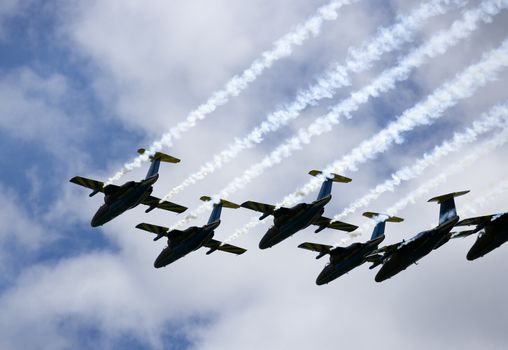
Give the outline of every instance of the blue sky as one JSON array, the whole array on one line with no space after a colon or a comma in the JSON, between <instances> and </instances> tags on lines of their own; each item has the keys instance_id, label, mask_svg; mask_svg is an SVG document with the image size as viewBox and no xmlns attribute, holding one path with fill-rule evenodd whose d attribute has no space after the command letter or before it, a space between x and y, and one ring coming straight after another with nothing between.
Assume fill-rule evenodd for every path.
<instances>
[{"instance_id":1,"label":"blue sky","mask_svg":"<svg viewBox=\"0 0 508 350\"><path fill-rule=\"evenodd\" d=\"M91 347L140 349L319 348L331 349L336 346L333 333L343 346L440 348L447 347L502 349L507 340L503 325L508 321L508 310L503 302L508 286L500 277L507 261L504 246L478 262L466 262L465 255L474 239L455 240L387 283L376 284L366 265L323 288L313 284L322 266L310 254L295 247L304 240L334 244L347 237L342 233L324 231L317 236L309 229L266 252L256 248L266 226L262 224L233 242L250 250L241 257L195 253L162 270L153 269L153 262L165 243L155 242L133 226L142 221L170 227L184 216L136 208L99 229L92 229L88 223L103 199L67 182L75 174L104 181L135 157L137 148L149 146L248 66L278 39L314 14L326 1L310 2L289 0L249 2L222 0L212 3L202 0L140 3L112 0L84 2L9 0L0 6L0 152L1 179L0 280L0 348L86 349ZM353 48L374 37L379 27L389 27L415 10L421 2L394 0L382 3L363 0L339 8L337 19L323 22L320 32L294 47L291 55L279 59L238 95L184 133L166 152L182 159L179 165L164 164L153 194L161 197L222 150L318 80L327 69L344 61ZM231 201L253 200L274 203L308 182L308 170L323 169L387 126L390 122L482 58L482 54L499 47L508 34L508 12L506 8L456 44L415 68L406 79L360 106L353 116L320 136L231 195ZM472 193L458 201L458 211L483 199L486 204L468 208L468 215L505 211L506 184L498 193L488 194L507 180L506 146L498 147L458 172L450 171L497 134L495 130L435 163L419 176L372 202L365 210L383 211L441 172L451 172L446 181L432 188L400 213L407 221L387 227L387 244L407 238L437 222L438 208L425 202L434 195L471 188ZM404 134L404 141L346 173L354 182L335 186L326 214L331 217L400 168L412 165L415 160L469 125L496 104L507 101L505 67L491 74L494 78L446 110L441 119ZM465 0L461 7L451 2L445 13L428 18L409 40L352 76L350 84L337 90L334 95L306 108L296 120L266 136L265 140L170 200L196 209L201 195L217 193L280 144L371 81L482 2ZM224 240L250 220L251 212L226 210L216 238ZM146 173L146 164L117 181L137 180ZM358 225L366 222L359 211L344 220ZM207 220L207 211L191 223L199 225ZM365 240L370 231L355 240Z\"/></svg>"}]
</instances>

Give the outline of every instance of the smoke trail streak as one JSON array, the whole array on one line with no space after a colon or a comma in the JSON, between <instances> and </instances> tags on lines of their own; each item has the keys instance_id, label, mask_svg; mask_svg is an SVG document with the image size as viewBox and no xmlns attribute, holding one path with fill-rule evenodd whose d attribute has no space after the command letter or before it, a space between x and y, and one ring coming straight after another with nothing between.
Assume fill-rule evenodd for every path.
<instances>
[{"instance_id":1,"label":"smoke trail streak","mask_svg":"<svg viewBox=\"0 0 508 350\"><path fill-rule=\"evenodd\" d=\"M203 104L189 114L185 120L179 123L163 135L160 140L153 143L145 154L137 157L132 161L124 165L122 169L109 179L107 183L111 183L119 179L125 174L130 171L141 166L142 163L147 161L149 156L160 150L165 146L168 147L172 146L174 139L178 139L184 133L196 125L197 122L204 119L207 115L213 112L218 107L227 103L231 97L237 96L244 90L266 69L271 67L277 60L291 55L294 46L299 46L310 37L314 37L318 35L324 22L335 20L338 16L337 11L342 7L359 1L361 0L333 0L326 5L319 8L313 16L274 43L272 49L261 54L261 58L256 59L249 67L238 76L235 76L228 81L223 89L217 91Z\"/></svg>"},{"instance_id":2,"label":"smoke trail streak","mask_svg":"<svg viewBox=\"0 0 508 350\"><path fill-rule=\"evenodd\" d=\"M278 110L269 114L263 122L252 130L244 137L237 139L224 150L213 156L211 160L207 162L164 196L161 200L168 200L188 187L203 179L237 157L242 151L253 147L262 142L265 135L275 131L297 118L304 109L322 99L332 97L336 90L344 86L350 85L350 72L359 73L370 68L373 62L380 59L383 54L398 49L405 43L412 41L416 31L431 17L444 14L454 6L462 6L464 1L434 0L417 7L410 15L399 18L397 23L387 28L379 28L375 36L355 48L350 48L344 64L338 64L332 69L321 76L315 84L306 90L298 92L294 101Z\"/></svg>"},{"instance_id":3,"label":"smoke trail streak","mask_svg":"<svg viewBox=\"0 0 508 350\"><path fill-rule=\"evenodd\" d=\"M352 203L339 214L335 215L333 220L338 221L355 212L359 209L366 206L372 201L378 198L385 192L389 191L393 192L395 187L406 181L413 179L420 175L429 167L435 164L444 157L453 152L457 152L465 145L475 142L479 136L498 128L501 125L506 123L508 115L508 104L504 104L495 106L482 116L480 120L474 122L472 126L460 133L456 133L451 140L447 140L439 146L435 147L433 151L429 154L425 154L412 165L404 167L391 175L389 179L369 191L366 195Z\"/></svg>"},{"instance_id":4,"label":"smoke trail streak","mask_svg":"<svg viewBox=\"0 0 508 350\"><path fill-rule=\"evenodd\" d=\"M426 194L436 187L446 182L449 177L456 174L479 159L497 148L502 146L508 142L508 124L505 124L500 132L494 137L476 149L461 160L448 168L437 176L424 183L405 197L386 210L387 215L394 215L411 204L414 204L418 198ZM371 223L366 223L359 228L357 235L367 231L371 227Z\"/></svg>"},{"instance_id":5,"label":"smoke trail streak","mask_svg":"<svg viewBox=\"0 0 508 350\"><path fill-rule=\"evenodd\" d=\"M446 83L436 90L424 101L419 103L407 110L393 122L370 139L365 141L341 159L336 161L324 169L324 173L342 173L347 170L356 171L358 165L374 158L379 154L384 152L394 143L402 143L401 134L411 130L418 126L431 124L442 116L445 110L457 104L460 100L470 97L475 91L495 79L500 70L508 65L508 40L505 40L500 47L486 54L479 63L470 66L452 80ZM311 180L298 190L286 196L278 206L291 206L305 196L318 189L324 179L318 177ZM246 229L242 228L234 233L238 236L247 233Z\"/></svg>"},{"instance_id":6,"label":"smoke trail streak","mask_svg":"<svg viewBox=\"0 0 508 350\"><path fill-rule=\"evenodd\" d=\"M466 217L477 215L479 210L492 202L494 199L508 191L508 179L506 179L500 183L496 183L494 188L487 191L481 191L483 194L472 201L465 204L461 210L461 213Z\"/></svg>"}]
</instances>

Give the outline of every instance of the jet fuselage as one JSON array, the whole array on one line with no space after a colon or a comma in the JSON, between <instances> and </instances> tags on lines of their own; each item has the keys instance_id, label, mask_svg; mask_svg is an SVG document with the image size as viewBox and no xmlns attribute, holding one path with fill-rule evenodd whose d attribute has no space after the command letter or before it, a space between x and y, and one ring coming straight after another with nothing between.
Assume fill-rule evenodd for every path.
<instances>
[{"instance_id":1,"label":"jet fuselage","mask_svg":"<svg viewBox=\"0 0 508 350\"><path fill-rule=\"evenodd\" d=\"M505 213L494 219L484 226L484 232L479 234L477 239L467 254L467 260L471 261L479 258L494 250L503 244L508 241L508 213Z\"/></svg>"},{"instance_id":2,"label":"jet fuselage","mask_svg":"<svg viewBox=\"0 0 508 350\"><path fill-rule=\"evenodd\" d=\"M128 210L135 207L145 199L149 197L153 190L152 185L158 180L158 174L139 182L131 181L126 183L118 188L112 193L108 193L106 185L105 191L104 204L101 206L92 219L91 226L95 227L103 225Z\"/></svg>"},{"instance_id":3,"label":"jet fuselage","mask_svg":"<svg viewBox=\"0 0 508 350\"><path fill-rule=\"evenodd\" d=\"M320 217L324 212L324 207L331 199L331 194L319 200L317 200L309 204L306 203L302 203L288 209L287 211L279 215L275 210L274 217L274 224L266 233L261 240L259 244L259 249L265 249L269 248L291 236L297 232L306 228L311 225L312 221L316 218Z\"/></svg>"},{"instance_id":4,"label":"jet fuselage","mask_svg":"<svg viewBox=\"0 0 508 350\"><path fill-rule=\"evenodd\" d=\"M180 234L174 237L171 237L168 241L168 245L158 256L154 263L154 268L160 268L168 265L203 246L207 242L214 237L214 231L220 224L220 220L215 222L201 227L191 227L185 230Z\"/></svg>"},{"instance_id":5,"label":"jet fuselage","mask_svg":"<svg viewBox=\"0 0 508 350\"><path fill-rule=\"evenodd\" d=\"M354 243L345 248L334 249L330 253L330 262L325 267L316 279L316 284L321 285L326 284L347 273L365 262L365 256L366 256L377 248L379 244L384 238L383 236L376 239L363 243Z\"/></svg>"},{"instance_id":6,"label":"jet fuselage","mask_svg":"<svg viewBox=\"0 0 508 350\"><path fill-rule=\"evenodd\" d=\"M458 223L460 217L456 216L433 229L421 232L411 239L400 244L393 253L392 253L384 260L380 270L375 277L375 282L380 282L390 278L404 270L411 265L417 262L432 251L438 248L449 241L452 228Z\"/></svg>"}]
</instances>

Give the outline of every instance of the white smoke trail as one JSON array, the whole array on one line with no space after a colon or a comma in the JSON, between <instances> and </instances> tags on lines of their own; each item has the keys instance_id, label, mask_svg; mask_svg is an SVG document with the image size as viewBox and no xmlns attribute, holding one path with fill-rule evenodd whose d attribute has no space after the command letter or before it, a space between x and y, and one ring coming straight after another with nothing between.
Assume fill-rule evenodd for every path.
<instances>
[{"instance_id":1,"label":"white smoke trail","mask_svg":"<svg viewBox=\"0 0 508 350\"><path fill-rule=\"evenodd\" d=\"M446 169L437 176L429 180L415 190L386 210L387 215L395 215L410 204L414 204L416 200L438 186L446 182L449 177L456 174L479 159L497 148L502 146L508 142L508 124L504 124L502 127L502 131L469 154L461 160ZM358 235L372 228L371 223L367 223L361 226L361 227L355 235Z\"/></svg>"},{"instance_id":2,"label":"white smoke trail","mask_svg":"<svg viewBox=\"0 0 508 350\"><path fill-rule=\"evenodd\" d=\"M443 14L455 6L462 6L465 1L434 0L420 5L408 16L400 17L397 23L387 28L380 28L374 37L365 41L359 46L355 48L350 48L344 64L338 64L332 69L322 75L315 84L306 90L298 92L295 100L291 103L274 112L270 113L263 122L252 130L244 137L237 139L224 150L213 156L211 160L207 162L164 196L161 200L168 200L188 187L203 179L237 157L242 151L253 147L262 142L265 135L275 131L297 118L304 109L322 99L332 97L335 91L339 88L350 84L349 72L358 73L370 68L373 62L380 59L383 54L400 48L403 44L412 40L415 33L429 18Z\"/></svg>"},{"instance_id":3,"label":"white smoke trail","mask_svg":"<svg viewBox=\"0 0 508 350\"><path fill-rule=\"evenodd\" d=\"M394 143L400 143L404 141L401 137L402 133L409 131L420 125L427 125L440 118L445 110L453 106L463 99L470 97L475 91L495 79L500 70L508 65L508 40L505 40L500 47L483 56L480 62L469 67L451 81L447 82L435 91L424 101L407 110L393 122L370 139L365 141L341 159L336 161L324 169L324 173L342 173L347 170L356 171L359 164L363 163L385 151ZM297 202L303 197L318 189L322 182L323 178L314 178L298 190L286 196L278 206L290 206ZM238 236L247 233L247 228L242 228L234 233Z\"/></svg>"},{"instance_id":4,"label":"white smoke trail","mask_svg":"<svg viewBox=\"0 0 508 350\"><path fill-rule=\"evenodd\" d=\"M339 214L334 216L333 220L338 221L355 212L359 209L366 206L372 201L378 198L384 193L388 191L393 192L396 186L400 185L403 181L408 181L417 177L427 168L435 164L444 157L453 152L457 152L464 146L476 141L478 137L499 127L499 125L506 124L508 113L508 104L496 105L492 108L470 127L460 133L456 133L451 140L448 140L439 146L435 147L433 151L429 154L425 154L410 166L405 167L392 174L389 179L369 191L366 195L352 203Z\"/></svg>"},{"instance_id":5,"label":"white smoke trail","mask_svg":"<svg viewBox=\"0 0 508 350\"><path fill-rule=\"evenodd\" d=\"M495 199L501 195L508 191L508 179L495 184L494 188L488 189L490 190L481 191L482 195L471 201L465 204L461 210L461 213L466 217L477 215L479 210L489 204Z\"/></svg>"},{"instance_id":6,"label":"white smoke trail","mask_svg":"<svg viewBox=\"0 0 508 350\"><path fill-rule=\"evenodd\" d=\"M478 20L491 20L491 13L498 13L500 8L496 6L490 6L474 16L468 15L462 20L454 22L450 30L441 33L435 36L422 46L414 50L395 67L386 71L372 83L358 92L353 93L351 97L342 102L329 113L312 124L305 130L300 130L298 135L288 140L260 162L247 169L243 175L235 179L218 194L220 198L228 198L230 194L242 188L268 168L282 161L304 145L309 143L311 138L331 130L333 126L339 122L339 117L343 114L351 118L350 113L358 109L360 104L365 102L372 96L377 96L382 92L394 87L395 82L407 78L411 69L423 63L426 57L433 57L440 53L444 53L446 48L464 38L477 28ZM326 168L324 173L339 172L335 169L347 169L354 170L357 163L364 162L387 149L394 142L401 142L400 134L422 124L430 124L432 119L439 118L445 109L454 105L461 99L468 97L495 77L498 72L508 64L508 39L497 49L484 56L481 62L471 66L450 82L445 84L433 94L424 102L409 110L372 139L364 142L348 156ZM312 180L298 191L286 197L280 205L291 205L307 194L317 189L323 180L320 176ZM211 209L211 204L206 203L191 212L187 217L175 224L173 228L183 225L205 211ZM504 0L502 6L508 6L508 0Z\"/></svg>"},{"instance_id":7,"label":"white smoke trail","mask_svg":"<svg viewBox=\"0 0 508 350\"><path fill-rule=\"evenodd\" d=\"M116 181L128 172L136 168L140 167L142 163L147 161L149 156L162 149L164 146L169 147L173 144L173 140L181 137L181 135L196 125L199 120L203 120L206 116L214 111L218 107L223 105L228 102L230 98L238 95L266 69L269 68L278 60L291 55L294 46L299 46L312 36L314 37L318 35L324 22L334 20L338 17L337 11L342 7L359 1L361 0L332 0L326 5L319 8L316 13L302 24L298 25L294 30L288 33L274 43L272 49L262 53L260 58L257 59L245 70L239 76L235 76L227 82L224 88L216 92L203 104L189 114L185 120L179 123L163 135L160 140L153 143L148 149L146 153L137 157L132 161L124 165L122 169L113 176L108 179L108 184Z\"/></svg>"}]
</instances>

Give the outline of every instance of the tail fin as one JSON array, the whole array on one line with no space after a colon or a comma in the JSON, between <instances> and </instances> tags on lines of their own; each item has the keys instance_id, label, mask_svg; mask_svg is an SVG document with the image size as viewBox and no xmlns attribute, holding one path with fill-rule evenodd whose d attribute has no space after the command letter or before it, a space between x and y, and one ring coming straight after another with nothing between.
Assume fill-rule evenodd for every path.
<instances>
[{"instance_id":1,"label":"tail fin","mask_svg":"<svg viewBox=\"0 0 508 350\"><path fill-rule=\"evenodd\" d=\"M348 183L352 181L352 179L339 175L333 173L325 174L321 171L315 170L313 170L308 173L313 176L324 175L326 178L322 185L319 193L317 198L318 200L323 198L331 194L332 184L332 182L337 182Z\"/></svg>"},{"instance_id":2,"label":"tail fin","mask_svg":"<svg viewBox=\"0 0 508 350\"><path fill-rule=\"evenodd\" d=\"M171 156L163 153L161 152L156 152L155 154L149 157L150 161L151 161L151 165L147 173L146 178L149 178L157 174L159 170L160 163L161 161L171 163L176 163L180 162L180 159ZM142 148L137 151L139 154L143 154L147 151L146 150Z\"/></svg>"},{"instance_id":3,"label":"tail fin","mask_svg":"<svg viewBox=\"0 0 508 350\"><path fill-rule=\"evenodd\" d=\"M457 215L454 198L468 193L469 191L468 189L467 191L455 192L435 197L428 200L428 202L436 202L440 204L439 225L440 225Z\"/></svg>"},{"instance_id":4,"label":"tail fin","mask_svg":"<svg viewBox=\"0 0 508 350\"><path fill-rule=\"evenodd\" d=\"M401 222L405 219L399 218L401 217L390 216L383 214L372 212L364 212L363 215L376 221L377 221L377 223L373 231L371 238L371 240L373 240L379 237L384 235L385 227L385 223L388 222Z\"/></svg>"},{"instance_id":5,"label":"tail fin","mask_svg":"<svg viewBox=\"0 0 508 350\"><path fill-rule=\"evenodd\" d=\"M210 224L220 219L222 208L223 207L234 209L240 208L240 205L237 204L223 199L220 199L219 203L214 203L213 206L213 210L209 218L208 223L209 224ZM211 197L207 196L202 196L199 200L206 201L211 201L212 199Z\"/></svg>"}]
</instances>

